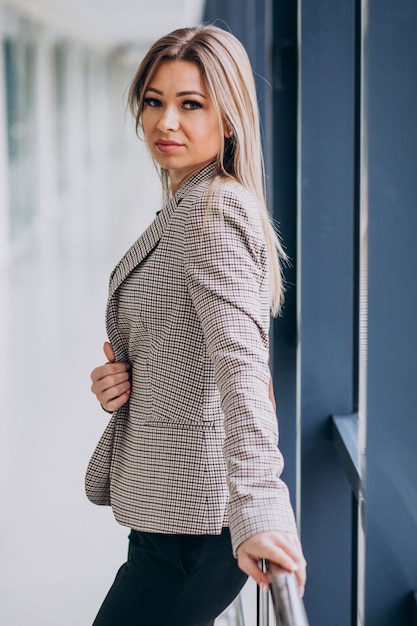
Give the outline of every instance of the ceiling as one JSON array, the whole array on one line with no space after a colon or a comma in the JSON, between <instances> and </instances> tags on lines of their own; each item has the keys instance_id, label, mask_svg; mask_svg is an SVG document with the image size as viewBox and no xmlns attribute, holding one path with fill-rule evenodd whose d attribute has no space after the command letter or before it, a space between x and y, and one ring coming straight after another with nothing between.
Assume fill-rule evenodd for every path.
<instances>
[{"instance_id":1,"label":"ceiling","mask_svg":"<svg viewBox=\"0 0 417 626\"><path fill-rule=\"evenodd\" d=\"M204 4L204 0L0 0L0 4L7 5L13 11L37 20L41 24L47 23L57 30L65 32L89 42L93 45L108 47L147 47L160 36L176 28L194 25L201 22Z\"/></svg>"}]
</instances>

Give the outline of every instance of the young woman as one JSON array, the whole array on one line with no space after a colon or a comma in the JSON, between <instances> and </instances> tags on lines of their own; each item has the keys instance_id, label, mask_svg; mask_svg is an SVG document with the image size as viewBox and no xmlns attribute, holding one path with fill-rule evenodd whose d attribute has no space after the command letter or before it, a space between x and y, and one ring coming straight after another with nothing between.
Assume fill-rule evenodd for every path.
<instances>
[{"instance_id":1,"label":"young woman","mask_svg":"<svg viewBox=\"0 0 417 626\"><path fill-rule=\"evenodd\" d=\"M92 389L103 407L114 414L88 466L86 481L87 496L96 504L111 504L117 521L131 529L128 560L119 571L93 625L206 626L235 598L249 574L264 588L268 582L258 563L264 557L296 572L301 594L305 583L305 564L286 487L280 478L282 466L269 367L268 342L269 314L279 312L282 296L279 256L282 252L265 206L257 101L251 66L242 45L230 34L211 25L178 30L158 40L144 58L132 82L128 102L152 156L160 170L166 202L154 221L118 264L111 277L107 314L108 342L103 346L108 362L92 371Z\"/></svg>"}]
</instances>

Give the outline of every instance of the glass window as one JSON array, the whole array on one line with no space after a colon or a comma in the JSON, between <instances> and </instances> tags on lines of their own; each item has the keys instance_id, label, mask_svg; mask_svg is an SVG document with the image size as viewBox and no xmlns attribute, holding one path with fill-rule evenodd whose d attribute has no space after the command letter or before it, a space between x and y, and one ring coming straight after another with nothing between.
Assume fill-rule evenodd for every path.
<instances>
[{"instance_id":1,"label":"glass window","mask_svg":"<svg viewBox=\"0 0 417 626\"><path fill-rule=\"evenodd\" d=\"M67 92L68 78L68 55L67 44L63 41L59 41L54 45L53 52L53 61L55 96L55 110L56 114L55 121L56 152L57 158L56 165L58 193L62 196L68 188L69 182L68 144L67 139L67 108L68 96Z\"/></svg>"},{"instance_id":2,"label":"glass window","mask_svg":"<svg viewBox=\"0 0 417 626\"><path fill-rule=\"evenodd\" d=\"M36 44L35 35L36 29L25 21L9 16L5 35L3 40L6 88L7 128L9 166L10 212L11 237L14 241L25 231L34 218L38 209L37 204L36 116Z\"/></svg>"}]
</instances>

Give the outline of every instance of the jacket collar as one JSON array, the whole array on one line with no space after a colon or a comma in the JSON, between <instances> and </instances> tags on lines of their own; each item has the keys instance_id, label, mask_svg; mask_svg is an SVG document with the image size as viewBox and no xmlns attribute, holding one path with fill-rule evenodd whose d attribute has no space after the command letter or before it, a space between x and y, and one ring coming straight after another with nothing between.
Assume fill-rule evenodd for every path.
<instances>
[{"instance_id":1,"label":"jacket collar","mask_svg":"<svg viewBox=\"0 0 417 626\"><path fill-rule=\"evenodd\" d=\"M161 238L166 228L175 209L188 194L200 183L213 177L216 167L215 161L194 174L178 189L176 193L163 207L154 220L122 258L113 271L110 277L109 288L109 298L112 296L120 285L134 268L146 257L157 244Z\"/></svg>"},{"instance_id":2,"label":"jacket collar","mask_svg":"<svg viewBox=\"0 0 417 626\"><path fill-rule=\"evenodd\" d=\"M216 163L217 162L213 161L203 168L194 174L188 179L184 183L177 191L174 197L178 205L183 198L191 192L193 188L203 181L211 179L214 176L216 168Z\"/></svg>"}]
</instances>

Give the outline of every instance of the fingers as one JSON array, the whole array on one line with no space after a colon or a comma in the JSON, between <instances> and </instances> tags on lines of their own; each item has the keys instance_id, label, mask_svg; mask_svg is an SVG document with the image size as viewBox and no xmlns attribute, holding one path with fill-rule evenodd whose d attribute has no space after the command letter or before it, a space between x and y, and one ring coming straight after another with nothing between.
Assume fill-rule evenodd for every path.
<instances>
[{"instance_id":1,"label":"fingers","mask_svg":"<svg viewBox=\"0 0 417 626\"><path fill-rule=\"evenodd\" d=\"M115 356L111 345L109 342L105 342L103 348L104 353L107 359L110 363L114 363L115 361Z\"/></svg>"},{"instance_id":2,"label":"fingers","mask_svg":"<svg viewBox=\"0 0 417 626\"><path fill-rule=\"evenodd\" d=\"M245 572L249 576L255 580L259 587L265 590L269 588L267 575L260 569L259 562L245 554L240 555L238 558L238 564L241 570Z\"/></svg>"},{"instance_id":3,"label":"fingers","mask_svg":"<svg viewBox=\"0 0 417 626\"><path fill-rule=\"evenodd\" d=\"M305 565L302 569L301 566L295 573L295 574L297 581L300 597L304 597L306 578L306 567Z\"/></svg>"},{"instance_id":4,"label":"fingers","mask_svg":"<svg viewBox=\"0 0 417 626\"><path fill-rule=\"evenodd\" d=\"M304 594L306 581L306 561L304 557L299 539L296 535L288 533L283 533L283 539L285 542L285 550L287 550L287 554L290 554L291 558L296 563L296 569L291 571L294 572L298 585L299 591L301 598Z\"/></svg>"},{"instance_id":5,"label":"fingers","mask_svg":"<svg viewBox=\"0 0 417 626\"><path fill-rule=\"evenodd\" d=\"M281 533L282 548L287 552L296 564L297 569L306 567L306 562L303 553L302 549L301 544L297 535L289 533Z\"/></svg>"},{"instance_id":6,"label":"fingers","mask_svg":"<svg viewBox=\"0 0 417 626\"><path fill-rule=\"evenodd\" d=\"M259 563L261 559L266 559L279 565L286 570L294 572L299 586L300 594L303 594L306 580L306 563L298 537L294 534L275 531L269 531L252 536L240 545L237 551L239 567L254 579L261 587L265 588L268 584L267 575L259 568Z\"/></svg>"},{"instance_id":7,"label":"fingers","mask_svg":"<svg viewBox=\"0 0 417 626\"><path fill-rule=\"evenodd\" d=\"M129 400L130 396L130 388L123 393L109 400L103 399L102 406L106 411L111 412L115 411L122 407Z\"/></svg>"},{"instance_id":8,"label":"fingers","mask_svg":"<svg viewBox=\"0 0 417 626\"><path fill-rule=\"evenodd\" d=\"M125 381L129 380L129 364L125 363L107 363L96 368L92 371L91 376L94 388L93 391L94 393L102 391L119 384Z\"/></svg>"},{"instance_id":9,"label":"fingers","mask_svg":"<svg viewBox=\"0 0 417 626\"><path fill-rule=\"evenodd\" d=\"M113 411L119 408L129 400L131 387L129 372L129 364L125 363L108 363L94 369L91 375L92 383L91 390L95 395L106 411ZM107 357L111 356L109 351Z\"/></svg>"}]
</instances>

